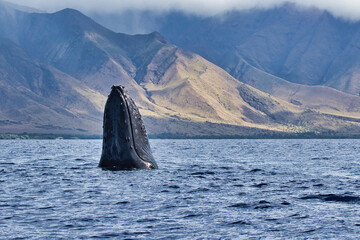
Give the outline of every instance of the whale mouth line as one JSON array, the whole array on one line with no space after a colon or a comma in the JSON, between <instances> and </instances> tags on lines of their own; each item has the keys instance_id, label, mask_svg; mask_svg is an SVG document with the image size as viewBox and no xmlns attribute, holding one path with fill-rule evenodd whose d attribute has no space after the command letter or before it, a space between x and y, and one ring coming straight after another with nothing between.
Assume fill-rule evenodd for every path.
<instances>
[{"instance_id":1,"label":"whale mouth line","mask_svg":"<svg viewBox=\"0 0 360 240\"><path fill-rule=\"evenodd\" d=\"M126 95L123 91L123 89L121 89L120 92L121 93L125 103L129 118L131 132L131 136L132 144L134 148L136 154L142 161L147 162L147 161L142 158L138 152L136 146L134 136L134 130L133 123L132 119L131 114L128 103L127 102Z\"/></svg>"},{"instance_id":2,"label":"whale mouth line","mask_svg":"<svg viewBox=\"0 0 360 240\"><path fill-rule=\"evenodd\" d=\"M125 93L123 88L120 87L120 93L122 96L122 97L124 100L127 112L128 112L130 126L131 134L131 139L135 154L137 155L137 157L145 163L152 165L152 163L151 162L144 159L138 152L135 141L134 134L134 125L130 110L126 93Z\"/></svg>"}]
</instances>

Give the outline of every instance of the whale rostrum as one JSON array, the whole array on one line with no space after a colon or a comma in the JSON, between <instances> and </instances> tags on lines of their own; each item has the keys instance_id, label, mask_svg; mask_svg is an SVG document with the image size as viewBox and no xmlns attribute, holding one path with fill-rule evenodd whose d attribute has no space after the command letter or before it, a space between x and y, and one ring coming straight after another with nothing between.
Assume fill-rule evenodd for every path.
<instances>
[{"instance_id":1,"label":"whale rostrum","mask_svg":"<svg viewBox=\"0 0 360 240\"><path fill-rule=\"evenodd\" d=\"M133 100L125 93L124 87L120 86L113 86L105 106L103 124L103 142L101 160L100 158L99 167L110 170L152 169L156 169L158 167L152 155L145 128L139 111Z\"/></svg>"}]
</instances>

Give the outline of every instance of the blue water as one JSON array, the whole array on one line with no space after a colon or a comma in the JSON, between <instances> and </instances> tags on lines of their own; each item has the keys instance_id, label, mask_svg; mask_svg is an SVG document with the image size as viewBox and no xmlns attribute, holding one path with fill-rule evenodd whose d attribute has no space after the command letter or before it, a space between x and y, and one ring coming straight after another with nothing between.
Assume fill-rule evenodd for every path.
<instances>
[{"instance_id":1,"label":"blue water","mask_svg":"<svg viewBox=\"0 0 360 240\"><path fill-rule=\"evenodd\" d=\"M101 238L126 239L255 239L263 238L276 239L334 238L339 239L354 239L360 237L360 140L151 140L152 151L160 169L156 170L123 171L115 172L100 170L97 166L101 152L101 140L37 140L9 141L0 141L0 239L47 239Z\"/></svg>"}]
</instances>

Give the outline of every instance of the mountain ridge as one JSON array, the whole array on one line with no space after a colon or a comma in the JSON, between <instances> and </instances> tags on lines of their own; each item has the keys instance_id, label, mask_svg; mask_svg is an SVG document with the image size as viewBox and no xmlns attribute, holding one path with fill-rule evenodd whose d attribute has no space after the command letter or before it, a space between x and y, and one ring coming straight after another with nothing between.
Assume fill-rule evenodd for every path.
<instances>
[{"instance_id":1,"label":"mountain ridge","mask_svg":"<svg viewBox=\"0 0 360 240\"><path fill-rule=\"evenodd\" d=\"M360 83L357 78L357 70L359 59L356 54L360 30L360 22L351 22L338 18L333 17L329 12L308 8L300 8L293 4L288 3L268 10L256 9L245 11L236 11L230 12L220 17L208 17L204 18L177 13L167 15L164 21L155 28L162 33L173 43L203 56L231 73L236 66L236 62L242 58L250 65L265 72L291 82L312 85L325 85L349 93L357 95L360 91Z\"/></svg>"},{"instance_id":2,"label":"mountain ridge","mask_svg":"<svg viewBox=\"0 0 360 240\"><path fill-rule=\"evenodd\" d=\"M5 117L14 122L20 123L25 122L27 126L27 130L36 129L40 132L47 128L53 129L55 133L59 132L74 133L83 133L87 131L82 127L91 128L97 125L101 118L95 117L95 124L93 118L102 110L97 106L92 105L88 99L84 98L77 89L82 89L84 93L93 91L71 77L47 65L40 63L32 58L14 43L6 39L0 39L0 88L2 99L0 109L2 121L6 120ZM18 132L18 123L9 127L13 132ZM83 119L79 122L73 122L77 118ZM57 104L60 100L64 105ZM86 109L85 112L77 109ZM62 124L57 125L60 119ZM94 92L95 96L99 95Z\"/></svg>"},{"instance_id":3,"label":"mountain ridge","mask_svg":"<svg viewBox=\"0 0 360 240\"><path fill-rule=\"evenodd\" d=\"M12 97L7 110L1 110L1 122L0 131L21 131L21 126L27 130L40 131L36 127L37 121L42 122L43 132L74 132L101 134L101 119L103 106L111 85L124 85L139 107L150 133L155 135L210 136L251 136L251 128L254 135L265 133L288 136L292 134L307 133L316 135L320 133L357 134L360 130L356 117L348 115L340 115L348 118L336 118L330 113L325 114L279 99L236 80L224 70L196 54L172 44L156 31L150 34L130 35L113 32L103 27L78 11L66 9L52 14L15 12L6 19L6 11L3 15L0 25L11 24L14 31L4 31L4 35L13 42L14 53L18 49L21 54L16 55L17 59L13 61L12 68L2 67L4 77L0 78L0 90ZM11 76L30 94L36 97L38 103L45 102L49 107L44 109L35 104L32 108L26 105L32 102L31 98L24 98L24 91L15 91L7 76ZM12 59L2 50L1 54L4 65ZM17 122L17 129L6 123ZM31 81L29 86L19 80ZM22 110L12 115L11 110ZM42 89L42 84L51 84Z\"/></svg>"}]
</instances>

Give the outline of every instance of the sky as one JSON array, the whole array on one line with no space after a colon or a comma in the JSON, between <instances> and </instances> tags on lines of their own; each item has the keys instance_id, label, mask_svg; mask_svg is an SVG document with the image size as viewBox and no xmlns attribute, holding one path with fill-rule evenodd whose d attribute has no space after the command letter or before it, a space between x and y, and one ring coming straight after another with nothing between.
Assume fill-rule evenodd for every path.
<instances>
[{"instance_id":1,"label":"sky","mask_svg":"<svg viewBox=\"0 0 360 240\"><path fill-rule=\"evenodd\" d=\"M346 19L356 20L360 20L360 0L280 0L6 0L9 2L27 6L50 12L52 12L66 8L73 8L87 13L91 12L110 13L120 12L126 10L149 10L161 12L161 11L178 10L194 14L208 16L219 14L227 11L236 9L239 10L253 8L271 8L282 4L285 2L292 2L304 7L315 7L320 9L327 10L338 17L342 17Z\"/></svg>"}]
</instances>

